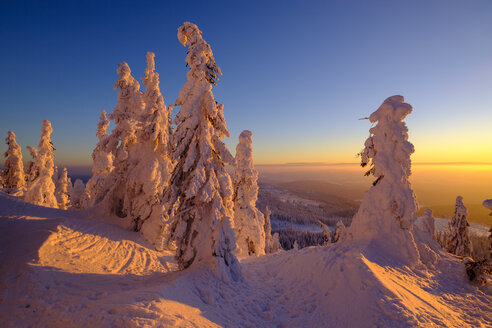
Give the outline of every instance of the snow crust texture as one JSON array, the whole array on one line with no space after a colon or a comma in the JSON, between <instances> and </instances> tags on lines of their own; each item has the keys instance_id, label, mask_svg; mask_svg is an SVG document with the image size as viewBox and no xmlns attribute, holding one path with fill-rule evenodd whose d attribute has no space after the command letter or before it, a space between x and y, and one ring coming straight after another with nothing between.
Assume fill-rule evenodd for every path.
<instances>
[{"instance_id":1,"label":"snow crust texture","mask_svg":"<svg viewBox=\"0 0 492 328\"><path fill-rule=\"evenodd\" d=\"M108 223L95 209L83 211L66 211L24 203L4 194L0 194L0 262L0 287L2 291L0 299L0 326L7 327L292 327L491 327L492 293L489 287L478 287L468 282L461 262L447 253L439 251L435 268L431 270L424 266L413 268L388 265L383 258L365 255L370 249L374 255L379 251L373 244L371 249L359 241L347 241L323 247L312 247L258 257L247 257L242 260L243 279L232 284L225 283L208 268L198 267L176 272L177 266L172 252L159 252L138 234Z\"/></svg>"}]
</instances>

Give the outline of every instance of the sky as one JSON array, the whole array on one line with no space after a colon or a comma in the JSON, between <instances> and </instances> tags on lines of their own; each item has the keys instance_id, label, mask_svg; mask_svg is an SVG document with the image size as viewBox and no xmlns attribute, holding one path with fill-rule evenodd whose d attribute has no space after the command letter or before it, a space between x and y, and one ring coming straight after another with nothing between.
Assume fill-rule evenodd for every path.
<instances>
[{"instance_id":1,"label":"sky","mask_svg":"<svg viewBox=\"0 0 492 328\"><path fill-rule=\"evenodd\" d=\"M161 88L166 104L173 104L186 79L186 50L176 38L177 28L185 21L193 22L202 30L204 39L210 44L223 75L213 91L217 101L224 104L224 114L232 137L224 140L233 154L241 130L253 131L255 162L259 164L308 162L343 163L358 162L356 157L369 133L370 122L359 119L370 115L389 95L402 94L415 110L407 119L410 141L416 146L413 162L492 162L492 1L180 1L6 1L0 0L0 137L13 130L28 159L27 145L38 145L42 119L51 120L54 130L55 162L59 165L91 165L91 153L97 142L95 132L101 109L112 112L117 100L117 92L113 88L118 64L126 60L137 80L144 76L146 51L156 53L156 71L160 74Z\"/></svg>"}]
</instances>

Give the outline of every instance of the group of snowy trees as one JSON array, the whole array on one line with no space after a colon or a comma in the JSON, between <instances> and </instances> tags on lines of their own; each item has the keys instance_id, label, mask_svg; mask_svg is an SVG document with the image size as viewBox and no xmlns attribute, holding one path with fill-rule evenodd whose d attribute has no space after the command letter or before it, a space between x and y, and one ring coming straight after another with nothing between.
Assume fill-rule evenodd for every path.
<instances>
[{"instance_id":1,"label":"group of snowy trees","mask_svg":"<svg viewBox=\"0 0 492 328\"><path fill-rule=\"evenodd\" d=\"M43 120L41 130L41 136L38 147L27 146L32 157L32 161L27 162L24 167L21 149L16 140L15 132L9 131L6 140L8 148L5 154L5 167L2 174L2 186L6 192L15 195L23 196L25 201L38 205L63 209L74 208L71 198L74 198L72 184L68 176L67 169L63 168L59 177L58 170L54 163L54 148L51 139L51 134L53 131L50 121Z\"/></svg>"},{"instance_id":2,"label":"group of snowy trees","mask_svg":"<svg viewBox=\"0 0 492 328\"><path fill-rule=\"evenodd\" d=\"M258 194L258 176L253 163L252 133L246 130L241 133L234 158L221 139L231 136L227 129L222 105L215 100L212 90L222 72L215 62L212 51L196 25L187 22L178 29L178 39L188 50L186 62L189 67L187 80L173 106L166 106L159 88L159 75L155 71L154 53L147 53L147 66L143 80L145 91L141 90L127 63L121 63L117 70L119 77L114 86L118 91L117 105L109 116L102 110L97 129L98 142L92 154L93 159L92 176L85 187L80 179L72 186L65 167L59 175L55 174L53 146L50 137L52 129L50 121L43 121L41 137L38 148L28 148L34 160L23 167L21 150L12 131L8 133L5 169L2 176L3 187L9 190L25 190L24 199L31 203L64 209L98 207L110 214L124 219L133 230L138 231L158 249L175 250L178 264L183 269L192 265L205 265L235 280L241 273L236 256L260 255L277 251L280 247L278 234L272 236L269 210L264 214L255 207ZM371 189L367 191L359 209L348 228L340 221L333 237L329 228L320 221L324 243L352 240L378 245L388 255L398 254L398 258L408 264L417 264L425 250L414 237L413 231L417 217L417 202L409 181L411 170L410 155L415 151L408 139L408 130L403 120L413 109L401 96L388 97L369 118L373 126L361 154L363 166L370 165L366 175L372 175L376 178ZM447 250L459 255L468 255L471 248L467 235L466 209L458 196ZM431 212L426 212L423 227L432 236L436 232ZM181 106L172 123L171 111L174 106ZM229 164L235 168L232 178L224 167ZM115 128L108 134L111 119Z\"/></svg>"},{"instance_id":3,"label":"group of snowy trees","mask_svg":"<svg viewBox=\"0 0 492 328\"><path fill-rule=\"evenodd\" d=\"M21 152L13 133L9 132L7 158L3 178L3 186L10 189L27 187L23 198L29 202L45 206L76 209L98 207L110 214L125 219L132 229L140 232L158 249L174 249L179 266L184 269L195 263L208 264L222 272L227 267L233 278L238 276L240 270L236 256L260 255L277 251L280 247L278 237L272 236L269 214L265 215L255 207L258 193L257 174L253 164L252 133L246 130L241 134L235 159L221 140L230 136L226 126L222 105L215 101L212 89L221 74L220 68L216 65L211 48L202 38L202 33L194 24L186 22L178 30L178 39L188 50L186 62L189 69L186 82L173 106L166 106L159 88L159 75L155 71L154 53L147 53L147 66L143 80L145 91L140 91L140 85L132 75L128 63L122 62L117 69L119 77L114 86L118 91L117 105L109 116L103 110L99 120L97 132L98 142L92 154L93 159L92 176L86 186L78 179L72 187L65 167L58 178L55 173L53 149L50 137L52 130L50 121L43 121L42 134L38 149L29 147L33 160L24 173ZM181 106L174 120L175 130L171 121L171 108ZM225 168L226 164L234 165L233 181ZM108 134L111 119L115 128Z\"/></svg>"}]
</instances>

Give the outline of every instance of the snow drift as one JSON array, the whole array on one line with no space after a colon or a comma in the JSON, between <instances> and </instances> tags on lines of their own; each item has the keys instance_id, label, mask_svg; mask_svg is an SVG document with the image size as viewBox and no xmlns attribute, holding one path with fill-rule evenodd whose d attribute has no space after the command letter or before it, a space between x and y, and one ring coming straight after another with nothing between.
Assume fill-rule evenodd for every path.
<instances>
[{"instance_id":1,"label":"snow drift","mask_svg":"<svg viewBox=\"0 0 492 328\"><path fill-rule=\"evenodd\" d=\"M435 269L430 270L423 266L416 268L389 265L380 259L366 256L368 248L356 240L324 247L314 247L258 257L248 257L242 260L243 280L227 284L208 269L202 267L179 272L171 252L158 252L139 235L110 223L96 212L86 211L73 212L27 204L0 193L0 260L2 264L0 271L0 327L46 326L53 327L142 327L146 326L187 327L280 327L404 327L427 326L446 327L491 326L492 297L490 287L478 287L469 283L460 260L441 251ZM373 254L377 254L379 250L372 247Z\"/></svg>"}]
</instances>

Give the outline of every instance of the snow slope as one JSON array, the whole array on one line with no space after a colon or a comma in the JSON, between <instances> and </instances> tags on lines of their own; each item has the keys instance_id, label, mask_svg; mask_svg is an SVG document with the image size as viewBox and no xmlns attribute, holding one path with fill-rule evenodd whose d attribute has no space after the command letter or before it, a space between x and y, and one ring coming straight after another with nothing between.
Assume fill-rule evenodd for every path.
<instances>
[{"instance_id":1,"label":"snow slope","mask_svg":"<svg viewBox=\"0 0 492 328\"><path fill-rule=\"evenodd\" d=\"M478 287L468 282L460 259L441 253L434 270L423 266L413 269L392 265L390 259L381 257L373 246L354 242L347 242L324 247L312 247L242 260L244 280L233 283L225 283L203 267L176 273L176 265L170 253L154 251L139 234L126 230L91 212L72 212L36 206L19 201L12 197L0 193L0 327L7 327L214 327L411 327L417 326L460 327L492 327L491 287Z\"/></svg>"}]
</instances>

